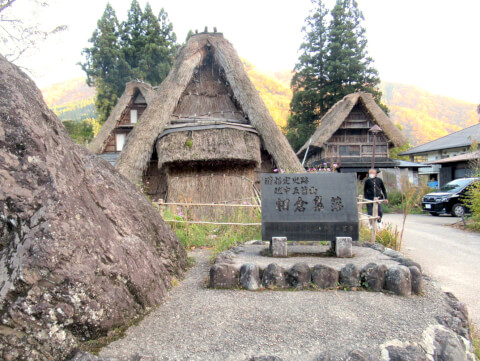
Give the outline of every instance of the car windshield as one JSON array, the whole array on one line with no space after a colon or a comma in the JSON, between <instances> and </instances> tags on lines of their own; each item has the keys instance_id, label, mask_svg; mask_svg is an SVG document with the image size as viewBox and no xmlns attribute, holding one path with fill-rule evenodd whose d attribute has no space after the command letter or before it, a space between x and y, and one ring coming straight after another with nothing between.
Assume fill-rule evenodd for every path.
<instances>
[{"instance_id":1,"label":"car windshield","mask_svg":"<svg viewBox=\"0 0 480 361\"><path fill-rule=\"evenodd\" d=\"M440 188L441 193L442 192L451 193L455 193L459 191L469 184L471 180L464 179L466 180L456 180L448 183Z\"/></svg>"}]
</instances>

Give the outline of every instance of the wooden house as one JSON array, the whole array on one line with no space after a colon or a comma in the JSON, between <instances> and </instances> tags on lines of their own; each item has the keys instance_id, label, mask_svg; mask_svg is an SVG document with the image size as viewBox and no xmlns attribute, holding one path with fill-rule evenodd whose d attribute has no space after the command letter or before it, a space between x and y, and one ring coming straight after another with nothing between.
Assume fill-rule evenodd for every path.
<instances>
[{"instance_id":1,"label":"wooden house","mask_svg":"<svg viewBox=\"0 0 480 361\"><path fill-rule=\"evenodd\" d=\"M476 142L480 142L480 124L476 124L463 129L426 143L416 146L399 154L403 156L409 156L411 161L429 163L429 167L421 169L420 176L428 182L432 188L436 188L456 179L473 175L469 170L468 164L469 158L472 153L471 145Z\"/></svg>"},{"instance_id":2,"label":"wooden house","mask_svg":"<svg viewBox=\"0 0 480 361\"><path fill-rule=\"evenodd\" d=\"M141 184L152 199L162 199L172 202L230 203L251 202L260 191L259 181L261 172L270 172L277 167L297 173L304 170L288 142L273 119L248 76L233 46L219 33L201 33L192 36L180 50L169 74L159 87L153 101L144 112L141 122L133 129L115 166L119 171L136 184Z\"/></svg>"},{"instance_id":3,"label":"wooden house","mask_svg":"<svg viewBox=\"0 0 480 361\"><path fill-rule=\"evenodd\" d=\"M388 156L391 148L404 145L407 141L402 133L377 104L370 93L358 92L346 96L332 107L320 121L319 126L307 143L296 153L299 159L303 161L306 168L313 167L331 167L337 163L339 172L354 172L360 174L365 174L371 166L374 142L374 133L370 130L376 125L382 129L376 136L375 163L375 168L393 168L397 164Z\"/></svg>"},{"instance_id":4,"label":"wooden house","mask_svg":"<svg viewBox=\"0 0 480 361\"><path fill-rule=\"evenodd\" d=\"M124 92L117 102L109 117L97 135L87 146L89 150L99 155L110 163L114 164L124 146L127 137L134 127L140 120L143 113L153 98L155 91L150 85L142 82L132 81L127 83Z\"/></svg>"}]
</instances>

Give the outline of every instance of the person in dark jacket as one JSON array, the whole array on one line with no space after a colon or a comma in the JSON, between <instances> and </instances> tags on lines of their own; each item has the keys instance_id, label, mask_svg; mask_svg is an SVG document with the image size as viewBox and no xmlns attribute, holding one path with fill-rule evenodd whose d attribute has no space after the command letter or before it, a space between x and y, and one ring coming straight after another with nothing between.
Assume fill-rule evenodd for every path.
<instances>
[{"instance_id":1,"label":"person in dark jacket","mask_svg":"<svg viewBox=\"0 0 480 361\"><path fill-rule=\"evenodd\" d=\"M383 182L381 178L377 178L377 171L374 169L369 169L369 178L365 181L364 188L364 198L368 200L374 200L376 197L380 199L384 200L384 203L388 203L387 194L386 189ZM383 215L383 209L381 203L379 203L378 208L378 219L377 221L380 226ZM369 216L373 216L373 203L367 203L367 211Z\"/></svg>"}]
</instances>

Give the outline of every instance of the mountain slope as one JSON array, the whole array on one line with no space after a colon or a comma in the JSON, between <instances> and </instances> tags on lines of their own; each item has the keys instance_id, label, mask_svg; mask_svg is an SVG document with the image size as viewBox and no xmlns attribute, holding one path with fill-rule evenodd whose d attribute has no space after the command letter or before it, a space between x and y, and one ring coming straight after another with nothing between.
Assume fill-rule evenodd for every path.
<instances>
[{"instance_id":1,"label":"mountain slope","mask_svg":"<svg viewBox=\"0 0 480 361\"><path fill-rule=\"evenodd\" d=\"M50 108L57 114L62 121L70 120L77 121L81 121L87 119L96 118L96 114L94 105L95 89L88 86L84 78L77 78L49 86L41 90L45 101Z\"/></svg>"},{"instance_id":2,"label":"mountain slope","mask_svg":"<svg viewBox=\"0 0 480 361\"><path fill-rule=\"evenodd\" d=\"M412 145L417 145L430 141L472 125L478 123L478 117L475 104L443 96L434 95L422 89L413 86L389 82L382 82L381 87L383 94L383 101L390 109L390 117L397 124L399 124Z\"/></svg>"},{"instance_id":3,"label":"mountain slope","mask_svg":"<svg viewBox=\"0 0 480 361\"><path fill-rule=\"evenodd\" d=\"M478 115L476 111L476 104L442 96L434 95L424 90L413 86L390 82L382 82L381 87L384 102L390 109L390 116L394 122L402 127L402 129L412 145L418 145L472 125L478 123ZM48 87L42 90L46 102L57 114L61 120L69 120L80 121L95 118L94 101L95 89L87 86L83 78L78 78ZM246 71L257 89L274 119L280 127L284 127L288 116L289 106L292 95L289 85L291 75L290 71L276 72L267 72L261 71L243 59Z\"/></svg>"}]
</instances>

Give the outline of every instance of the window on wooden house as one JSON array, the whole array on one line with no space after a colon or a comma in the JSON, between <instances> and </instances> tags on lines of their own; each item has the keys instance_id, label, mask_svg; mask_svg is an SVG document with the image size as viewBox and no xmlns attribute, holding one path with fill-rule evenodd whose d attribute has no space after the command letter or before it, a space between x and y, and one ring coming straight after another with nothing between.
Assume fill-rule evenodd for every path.
<instances>
[{"instance_id":1,"label":"window on wooden house","mask_svg":"<svg viewBox=\"0 0 480 361\"><path fill-rule=\"evenodd\" d=\"M426 155L415 155L414 158L414 162L421 163L428 161L428 156ZM434 158L436 159L439 157Z\"/></svg>"},{"instance_id":2,"label":"window on wooden house","mask_svg":"<svg viewBox=\"0 0 480 361\"><path fill-rule=\"evenodd\" d=\"M342 145L340 146L339 147L339 155L342 156L360 156L360 146L358 145Z\"/></svg>"},{"instance_id":3,"label":"window on wooden house","mask_svg":"<svg viewBox=\"0 0 480 361\"><path fill-rule=\"evenodd\" d=\"M116 151L120 152L123 149L126 137L126 134L124 133L117 133L115 138L116 142Z\"/></svg>"},{"instance_id":4,"label":"window on wooden house","mask_svg":"<svg viewBox=\"0 0 480 361\"><path fill-rule=\"evenodd\" d=\"M137 109L131 109L130 112L130 123L135 124L137 123L138 117L138 113Z\"/></svg>"}]
</instances>

